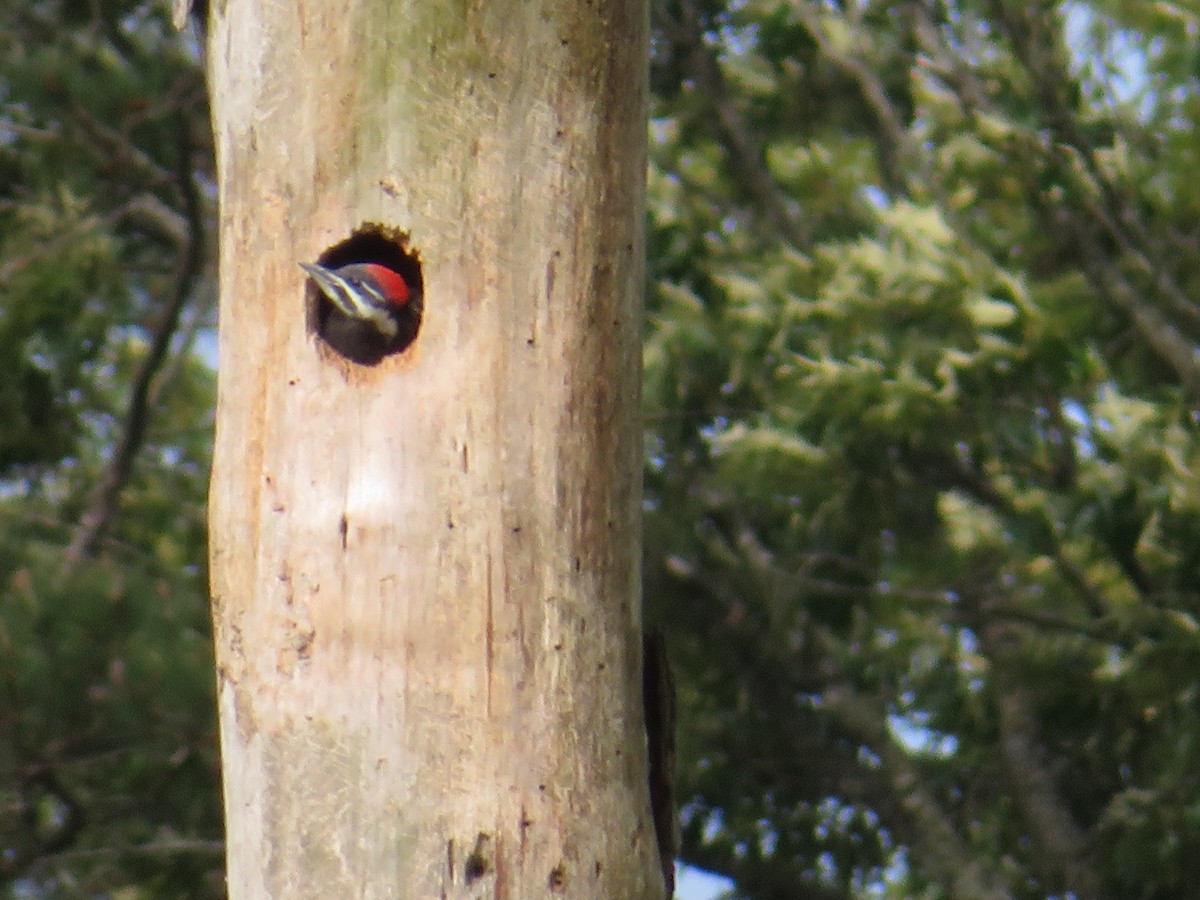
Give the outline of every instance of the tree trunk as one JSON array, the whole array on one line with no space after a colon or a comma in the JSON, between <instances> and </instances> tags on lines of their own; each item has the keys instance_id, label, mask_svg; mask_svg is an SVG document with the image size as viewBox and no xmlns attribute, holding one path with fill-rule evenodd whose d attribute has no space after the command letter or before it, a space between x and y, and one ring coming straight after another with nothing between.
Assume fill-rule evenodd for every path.
<instances>
[{"instance_id":1,"label":"tree trunk","mask_svg":"<svg viewBox=\"0 0 1200 900\"><path fill-rule=\"evenodd\" d=\"M663 891L649 808L640 685L640 362L647 35L645 0L408 2L227 0L213 4L209 44L221 215L220 384L210 527L231 897L660 897ZM414 344L370 367L340 359L313 333L315 297L300 267L377 222L377 242L404 232L421 265L425 316Z\"/></svg>"}]
</instances>

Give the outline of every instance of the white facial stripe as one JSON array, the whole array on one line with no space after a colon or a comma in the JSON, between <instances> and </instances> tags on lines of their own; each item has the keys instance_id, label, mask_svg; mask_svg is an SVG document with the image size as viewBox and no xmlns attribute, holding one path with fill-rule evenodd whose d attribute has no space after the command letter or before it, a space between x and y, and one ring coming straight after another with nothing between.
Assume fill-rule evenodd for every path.
<instances>
[{"instance_id":1,"label":"white facial stripe","mask_svg":"<svg viewBox=\"0 0 1200 900\"><path fill-rule=\"evenodd\" d=\"M315 267L306 269L317 284L327 299L347 315L356 316L357 314L353 303L347 299L347 292L350 287L344 279L329 270Z\"/></svg>"},{"instance_id":2,"label":"white facial stripe","mask_svg":"<svg viewBox=\"0 0 1200 900\"><path fill-rule=\"evenodd\" d=\"M371 321L379 332L389 339L394 338L398 331L398 325L390 313L389 301L371 283L359 280L349 281L339 277L339 281L352 296L357 316Z\"/></svg>"},{"instance_id":3,"label":"white facial stripe","mask_svg":"<svg viewBox=\"0 0 1200 900\"><path fill-rule=\"evenodd\" d=\"M362 292L370 295L381 307L387 307L390 303L389 299L377 289L375 285L364 281L356 283Z\"/></svg>"},{"instance_id":4,"label":"white facial stripe","mask_svg":"<svg viewBox=\"0 0 1200 900\"><path fill-rule=\"evenodd\" d=\"M371 284L356 280L352 281L328 269L304 266L328 300L344 314L349 317L369 321L388 340L395 338L399 330L398 324L390 313L391 303Z\"/></svg>"},{"instance_id":5,"label":"white facial stripe","mask_svg":"<svg viewBox=\"0 0 1200 900\"><path fill-rule=\"evenodd\" d=\"M330 300L348 315L359 317L363 316L356 294L355 286L340 275L330 272L329 276L331 285L338 297L330 296Z\"/></svg>"}]
</instances>

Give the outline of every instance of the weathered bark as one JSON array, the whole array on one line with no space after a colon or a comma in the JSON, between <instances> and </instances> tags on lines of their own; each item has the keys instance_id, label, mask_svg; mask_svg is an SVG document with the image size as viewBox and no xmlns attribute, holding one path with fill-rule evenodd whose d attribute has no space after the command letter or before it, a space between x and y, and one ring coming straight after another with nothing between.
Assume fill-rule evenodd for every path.
<instances>
[{"instance_id":1,"label":"weathered bark","mask_svg":"<svg viewBox=\"0 0 1200 900\"><path fill-rule=\"evenodd\" d=\"M211 506L211 559L227 813L230 891L233 898L296 897L654 897L663 894L649 807L640 685L640 433L638 422L647 35L645 0L438 2L228 0L214 4L209 33L221 211L220 391ZM414 346L374 367L355 366L331 354L310 334L301 261L310 261L366 222L407 230L423 265L425 320Z\"/></svg>"}]
</instances>

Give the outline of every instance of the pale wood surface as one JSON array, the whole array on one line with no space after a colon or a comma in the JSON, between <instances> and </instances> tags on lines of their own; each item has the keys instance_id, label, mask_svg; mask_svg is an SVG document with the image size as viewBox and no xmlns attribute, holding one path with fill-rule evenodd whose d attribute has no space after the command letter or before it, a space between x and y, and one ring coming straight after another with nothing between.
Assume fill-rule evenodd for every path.
<instances>
[{"instance_id":1,"label":"pale wood surface","mask_svg":"<svg viewBox=\"0 0 1200 900\"><path fill-rule=\"evenodd\" d=\"M329 2L214 2L209 43L221 206L220 390L211 507L211 558L232 898L660 897L662 890L648 805L639 686L640 348L646 93L645 0ZM408 230L424 264L424 327L413 348L370 369L332 358L306 330L304 274L299 268L366 221Z\"/></svg>"}]
</instances>

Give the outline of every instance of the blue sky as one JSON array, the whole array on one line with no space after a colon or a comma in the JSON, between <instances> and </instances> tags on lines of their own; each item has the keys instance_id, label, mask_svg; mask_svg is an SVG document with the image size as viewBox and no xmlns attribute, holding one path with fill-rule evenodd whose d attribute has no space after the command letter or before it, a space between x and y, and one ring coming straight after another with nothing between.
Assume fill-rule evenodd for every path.
<instances>
[{"instance_id":1,"label":"blue sky","mask_svg":"<svg viewBox=\"0 0 1200 900\"><path fill-rule=\"evenodd\" d=\"M677 864L676 875L676 895L679 900L713 900L732 887L732 882L724 878L681 864Z\"/></svg>"}]
</instances>

